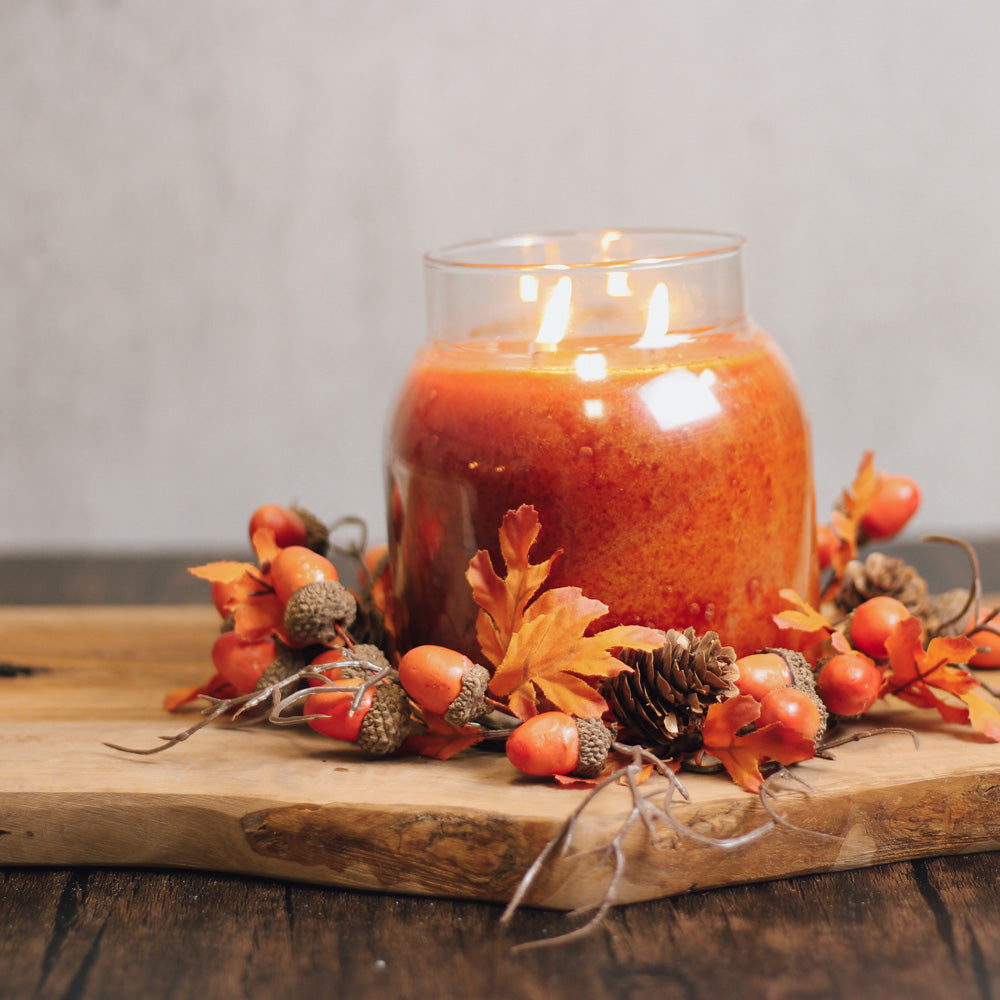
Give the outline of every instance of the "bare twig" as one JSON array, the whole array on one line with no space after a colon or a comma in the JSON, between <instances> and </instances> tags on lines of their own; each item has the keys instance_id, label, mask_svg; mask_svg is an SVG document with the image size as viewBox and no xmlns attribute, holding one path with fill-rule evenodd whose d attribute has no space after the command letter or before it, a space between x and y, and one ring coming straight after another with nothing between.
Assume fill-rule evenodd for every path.
<instances>
[{"instance_id":1,"label":"bare twig","mask_svg":"<svg viewBox=\"0 0 1000 1000\"><path fill-rule=\"evenodd\" d=\"M911 736L915 749L919 749L920 743L917 734L912 730L902 727L886 727L881 729L872 730L851 734L822 744L820 749L824 751L868 738L894 734Z\"/></svg>"},{"instance_id":2,"label":"bare twig","mask_svg":"<svg viewBox=\"0 0 1000 1000\"><path fill-rule=\"evenodd\" d=\"M969 561L972 574L972 582L969 588L968 596L960 611L944 622L940 623L936 628L939 633L950 626L963 619L972 607L974 611L974 620L979 618L981 607L981 578L978 557L974 547L965 540L947 535L927 535L922 537L922 541L930 543L934 542L954 545L962 549Z\"/></svg>"}]
</instances>

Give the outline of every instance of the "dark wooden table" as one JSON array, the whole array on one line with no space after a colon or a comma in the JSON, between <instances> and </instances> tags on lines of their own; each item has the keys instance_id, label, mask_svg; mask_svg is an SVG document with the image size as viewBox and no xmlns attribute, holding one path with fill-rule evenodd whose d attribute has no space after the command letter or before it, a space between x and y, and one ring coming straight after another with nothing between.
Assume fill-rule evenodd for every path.
<instances>
[{"instance_id":1,"label":"dark wooden table","mask_svg":"<svg viewBox=\"0 0 1000 1000\"><path fill-rule=\"evenodd\" d=\"M591 938L554 948L511 954L511 944L558 933L568 926L563 914L523 911L507 933L498 927L499 906L372 894L200 872L66 869L0 869L0 998L227 997L456 998L684 998L1000 998L1000 852L910 862L713 891L619 908ZM182 570L203 558L0 558L0 603L143 603L201 601L205 591ZM952 554L930 555L921 548L919 566L938 589L965 583L965 568ZM980 546L987 589L1000 592L1000 545Z\"/></svg>"}]
</instances>

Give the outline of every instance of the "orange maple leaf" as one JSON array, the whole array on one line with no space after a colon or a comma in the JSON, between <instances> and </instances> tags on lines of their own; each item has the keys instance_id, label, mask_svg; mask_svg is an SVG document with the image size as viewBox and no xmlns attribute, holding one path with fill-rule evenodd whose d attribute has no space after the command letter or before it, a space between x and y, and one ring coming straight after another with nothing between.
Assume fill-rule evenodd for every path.
<instances>
[{"instance_id":1,"label":"orange maple leaf","mask_svg":"<svg viewBox=\"0 0 1000 1000\"><path fill-rule=\"evenodd\" d=\"M237 693L234 687L224 680L217 671L208 681L198 686L176 688L168 692L164 697L163 706L165 710L173 712L203 695L220 700L235 697Z\"/></svg>"},{"instance_id":2,"label":"orange maple leaf","mask_svg":"<svg viewBox=\"0 0 1000 1000\"><path fill-rule=\"evenodd\" d=\"M863 455L851 486L843 491L838 508L831 513L830 527L840 543L831 556L832 578L824 594L824 599L833 595L838 588L849 562L857 557L862 538L861 522L868 511L884 475L874 469L874 452L868 451Z\"/></svg>"},{"instance_id":3,"label":"orange maple leaf","mask_svg":"<svg viewBox=\"0 0 1000 1000\"><path fill-rule=\"evenodd\" d=\"M544 593L524 611L521 627L513 633L502 660L489 684L489 691L497 697L507 697L510 711L523 720L539 713L538 700L540 695L558 709L580 718L600 718L608 709L607 703L588 679L610 678L631 669L609 651L614 648L630 648L651 651L663 644L662 632L641 626L615 626L591 636L584 635L591 624L608 613L607 605L584 596L578 587L563 587Z\"/></svg>"},{"instance_id":4,"label":"orange maple leaf","mask_svg":"<svg viewBox=\"0 0 1000 1000\"><path fill-rule=\"evenodd\" d=\"M704 750L721 762L734 781L747 791L758 792L764 781L759 766L769 760L787 765L811 758L815 753L815 743L779 722L742 734L738 732L757 720L761 710L760 703L750 695L739 695L710 706L701 730Z\"/></svg>"},{"instance_id":5,"label":"orange maple leaf","mask_svg":"<svg viewBox=\"0 0 1000 1000\"><path fill-rule=\"evenodd\" d=\"M813 636L821 633L829 634L835 631L834 626L817 610L807 603L794 589L788 588L779 591L779 596L794 607L773 615L773 620L780 628L798 631L807 636Z\"/></svg>"},{"instance_id":6,"label":"orange maple leaf","mask_svg":"<svg viewBox=\"0 0 1000 1000\"><path fill-rule=\"evenodd\" d=\"M852 648L843 633L826 618L822 613L811 606L793 589L783 589L778 594L794 607L771 616L773 620L780 628L798 632L807 644L818 641L821 636L829 640L835 652L844 653L851 652Z\"/></svg>"},{"instance_id":7,"label":"orange maple leaf","mask_svg":"<svg viewBox=\"0 0 1000 1000\"><path fill-rule=\"evenodd\" d=\"M962 668L978 650L975 644L967 636L932 638L925 651L921 642L922 623L915 617L909 617L896 624L886 642L890 665L884 681L884 690L917 707L935 709L948 722L970 725L993 741L1000 742L1000 713L978 693L981 683L972 673ZM964 704L958 705L941 698L940 693L950 694Z\"/></svg>"},{"instance_id":8,"label":"orange maple leaf","mask_svg":"<svg viewBox=\"0 0 1000 1000\"><path fill-rule=\"evenodd\" d=\"M461 751L479 743L484 737L481 729L473 726L456 727L441 716L423 709L422 715L426 730L409 737L405 744L407 748L421 755L443 760L447 760Z\"/></svg>"},{"instance_id":9,"label":"orange maple leaf","mask_svg":"<svg viewBox=\"0 0 1000 1000\"><path fill-rule=\"evenodd\" d=\"M488 689L497 698L507 698L508 707L521 720L538 714L539 697L556 707L580 718L599 718L609 707L592 682L630 669L609 650L622 647L652 650L662 645L662 633L642 626L617 626L587 637L586 630L610 610L602 602L585 597L578 587L561 587L539 594L561 550L537 565L530 562L530 552L540 532L538 513L533 506L524 505L505 515L500 531L500 545L507 572L503 579L496 573L486 550L479 550L470 562L467 576L480 611L477 621L477 634L484 657L496 667Z\"/></svg>"},{"instance_id":10,"label":"orange maple leaf","mask_svg":"<svg viewBox=\"0 0 1000 1000\"><path fill-rule=\"evenodd\" d=\"M252 543L260 564L260 568L251 563L228 560L218 561L187 569L196 577L214 583L230 584L235 604L233 610L234 630L244 639L251 641L275 635L283 639L284 608L270 585L267 568L280 550L276 544L273 530L267 526L254 532Z\"/></svg>"},{"instance_id":11,"label":"orange maple leaf","mask_svg":"<svg viewBox=\"0 0 1000 1000\"><path fill-rule=\"evenodd\" d=\"M258 572L257 567L252 563L229 560L223 560L188 568L188 572L195 576L208 582L229 583L236 582L243 574L252 575Z\"/></svg>"},{"instance_id":12,"label":"orange maple leaf","mask_svg":"<svg viewBox=\"0 0 1000 1000\"><path fill-rule=\"evenodd\" d=\"M484 656L495 666L500 666L512 635L521 627L526 607L547 579L553 564L563 550L558 550L548 559L538 564L531 564L529 554L541 529L537 512L531 505L523 505L504 516L499 535L502 555L507 569L506 576L502 579L495 571L487 551L479 550L470 562L466 576L472 588L474 600L480 608L476 625L477 638Z\"/></svg>"}]
</instances>

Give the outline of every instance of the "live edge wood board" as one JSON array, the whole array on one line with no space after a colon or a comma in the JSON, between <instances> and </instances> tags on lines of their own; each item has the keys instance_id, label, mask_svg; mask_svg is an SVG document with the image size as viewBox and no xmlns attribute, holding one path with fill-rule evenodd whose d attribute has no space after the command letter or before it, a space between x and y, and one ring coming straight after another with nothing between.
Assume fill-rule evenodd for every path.
<instances>
[{"instance_id":1,"label":"live edge wood board","mask_svg":"<svg viewBox=\"0 0 1000 1000\"><path fill-rule=\"evenodd\" d=\"M251 874L370 890L501 901L509 899L527 867L586 793L519 776L500 753L468 751L446 763L421 757L366 761L353 749L299 728L208 726L186 742L153 757L132 756L104 747L104 741L145 748L191 724L197 714L167 715L160 706L165 690L207 679L217 619L211 607L0 608L0 664L21 669L0 671L0 865L74 865L193 868ZM1000 849L1000 748L965 728L942 724L933 714L895 706L872 719L877 724L909 726L919 737L919 749L907 735L887 735L839 748L834 761L812 760L795 768L808 787L788 786L776 804L791 825L813 833L778 826L741 848L721 849L663 829L655 839L637 822L625 839L627 866L615 899L630 902L713 887L920 857ZM570 908L595 903L604 895L610 868L603 848L615 836L631 805L627 789L617 786L599 794L583 815L570 854L548 867L528 900L539 907ZM691 802L675 805L676 817L700 832L717 836L740 834L768 820L759 800L719 775L684 775Z\"/></svg>"}]
</instances>

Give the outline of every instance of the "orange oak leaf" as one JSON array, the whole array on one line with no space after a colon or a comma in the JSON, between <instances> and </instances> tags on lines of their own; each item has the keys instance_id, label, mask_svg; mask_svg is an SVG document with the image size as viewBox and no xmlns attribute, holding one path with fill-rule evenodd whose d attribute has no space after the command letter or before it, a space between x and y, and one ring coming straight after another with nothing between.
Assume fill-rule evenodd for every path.
<instances>
[{"instance_id":1,"label":"orange oak leaf","mask_svg":"<svg viewBox=\"0 0 1000 1000\"><path fill-rule=\"evenodd\" d=\"M276 635L284 641L288 639L284 632L284 606L275 593L268 591L250 594L233 610L233 630L246 641L254 641Z\"/></svg>"},{"instance_id":2,"label":"orange oak leaf","mask_svg":"<svg viewBox=\"0 0 1000 1000\"><path fill-rule=\"evenodd\" d=\"M896 624L886 642L890 665L884 681L884 690L917 707L936 709L945 721L961 724L968 724L994 741L1000 742L1000 713L977 692L982 686L977 678L962 667L976 654L977 646L965 636L932 638L925 651L921 641L922 624L918 618L909 617ZM940 694L949 694L960 701L960 706L944 699Z\"/></svg>"},{"instance_id":3,"label":"orange oak leaf","mask_svg":"<svg viewBox=\"0 0 1000 1000\"><path fill-rule=\"evenodd\" d=\"M165 710L173 712L203 695L216 699L226 699L236 696L236 690L216 672L208 681L201 685L197 686L177 688L170 691L164 697L163 706Z\"/></svg>"},{"instance_id":4,"label":"orange oak leaf","mask_svg":"<svg viewBox=\"0 0 1000 1000\"><path fill-rule=\"evenodd\" d=\"M489 684L489 691L497 697L508 699L508 707L518 718L525 719L539 713L539 695L559 709L581 718L599 718L609 708L604 699L587 679L609 678L629 669L610 649L628 648L652 651L663 644L663 633L643 626L616 626L589 636L585 634L589 626L609 612L606 604L583 596L579 588L563 587L544 593L524 611L520 628L512 634L504 656Z\"/></svg>"},{"instance_id":5,"label":"orange oak leaf","mask_svg":"<svg viewBox=\"0 0 1000 1000\"><path fill-rule=\"evenodd\" d=\"M229 585L233 608L233 628L242 638L252 641L274 635L284 638L283 628L284 608L271 587L266 569L280 549L276 544L273 530L269 526L256 530L252 540L261 568L251 563L225 560L188 568L190 573L209 582Z\"/></svg>"},{"instance_id":6,"label":"orange oak leaf","mask_svg":"<svg viewBox=\"0 0 1000 1000\"><path fill-rule=\"evenodd\" d=\"M254 531L251 541L253 547L262 571L266 573L269 568L270 564L280 551L280 547L277 544L274 531L271 527L263 526Z\"/></svg>"},{"instance_id":7,"label":"orange oak leaf","mask_svg":"<svg viewBox=\"0 0 1000 1000\"><path fill-rule=\"evenodd\" d=\"M484 656L495 666L499 666L504 657L512 635L521 627L525 609L544 583L562 550L558 550L549 559L537 564L530 563L529 552L541 531L537 511L531 505L523 505L504 516L500 531L501 552L506 566L506 575L503 579L496 573L487 551L479 550L470 562L466 576L472 588L473 598L480 609L476 625L477 638Z\"/></svg>"},{"instance_id":8,"label":"orange oak leaf","mask_svg":"<svg viewBox=\"0 0 1000 1000\"><path fill-rule=\"evenodd\" d=\"M759 765L770 760L786 765L811 758L815 753L815 743L779 722L740 735L740 731L757 720L761 710L759 702L750 695L739 695L709 707L701 732L705 752L718 759L735 782L747 791L758 792L764 781Z\"/></svg>"},{"instance_id":9,"label":"orange oak leaf","mask_svg":"<svg viewBox=\"0 0 1000 1000\"><path fill-rule=\"evenodd\" d=\"M804 649L824 639L828 641L836 653L848 653L853 651L851 646L845 635L820 612L809 604L793 589L784 589L779 592L780 596L794 606L772 616L772 620L781 628L798 633L798 639L791 642L797 648ZM816 657L816 649L808 655L810 659Z\"/></svg>"},{"instance_id":10,"label":"orange oak leaf","mask_svg":"<svg viewBox=\"0 0 1000 1000\"><path fill-rule=\"evenodd\" d=\"M875 471L873 451L867 451L863 455L851 487L843 491L838 508L831 515L830 526L840 543L837 549L832 553L831 562L833 576L824 597L832 596L844 575L848 563L857 557L861 536L861 522L869 509L883 475Z\"/></svg>"},{"instance_id":11,"label":"orange oak leaf","mask_svg":"<svg viewBox=\"0 0 1000 1000\"><path fill-rule=\"evenodd\" d=\"M258 572L257 567L252 563L229 560L223 560L188 568L188 572L199 578L210 582L227 583L232 583L236 581L244 574L254 574Z\"/></svg>"},{"instance_id":12,"label":"orange oak leaf","mask_svg":"<svg viewBox=\"0 0 1000 1000\"><path fill-rule=\"evenodd\" d=\"M456 727L441 716L423 709L422 715L426 730L408 737L405 747L420 755L430 757L444 761L449 759L458 753L482 741L483 733L481 729L473 726Z\"/></svg>"},{"instance_id":13,"label":"orange oak leaf","mask_svg":"<svg viewBox=\"0 0 1000 1000\"><path fill-rule=\"evenodd\" d=\"M817 610L810 605L793 589L788 588L779 591L779 596L794 607L773 615L773 620L780 628L793 630L801 632L808 636L815 636L821 633L830 634L836 631L833 625Z\"/></svg>"}]
</instances>

